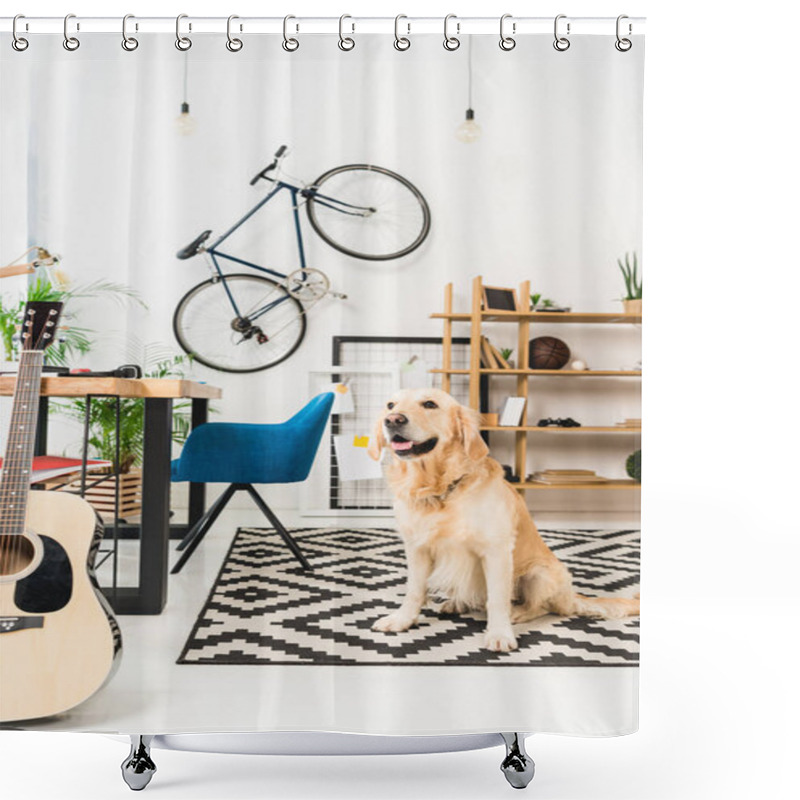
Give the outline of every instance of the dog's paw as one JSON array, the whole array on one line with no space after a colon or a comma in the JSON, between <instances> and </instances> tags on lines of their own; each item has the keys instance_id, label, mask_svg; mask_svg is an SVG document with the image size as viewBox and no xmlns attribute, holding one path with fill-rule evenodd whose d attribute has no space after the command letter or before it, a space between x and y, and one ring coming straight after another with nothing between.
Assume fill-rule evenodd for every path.
<instances>
[{"instance_id":1,"label":"dog's paw","mask_svg":"<svg viewBox=\"0 0 800 800\"><path fill-rule=\"evenodd\" d=\"M407 630L413 626L416 620L408 617L393 613L377 620L372 627L372 631L387 632L399 632Z\"/></svg>"},{"instance_id":2,"label":"dog's paw","mask_svg":"<svg viewBox=\"0 0 800 800\"><path fill-rule=\"evenodd\" d=\"M454 600L446 600L436 606L435 609L437 613L450 615L457 614L463 614L469 610L465 603Z\"/></svg>"},{"instance_id":3,"label":"dog's paw","mask_svg":"<svg viewBox=\"0 0 800 800\"><path fill-rule=\"evenodd\" d=\"M517 649L517 639L510 630L497 632L493 631L487 631L485 635L484 646L488 650L496 652L509 652Z\"/></svg>"}]
</instances>

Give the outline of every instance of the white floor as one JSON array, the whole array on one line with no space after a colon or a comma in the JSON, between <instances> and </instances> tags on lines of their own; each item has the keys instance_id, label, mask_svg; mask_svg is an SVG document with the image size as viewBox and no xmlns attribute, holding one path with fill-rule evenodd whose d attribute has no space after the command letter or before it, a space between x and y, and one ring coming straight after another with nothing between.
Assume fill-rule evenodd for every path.
<instances>
[{"instance_id":1,"label":"white floor","mask_svg":"<svg viewBox=\"0 0 800 800\"><path fill-rule=\"evenodd\" d=\"M343 710L330 708L333 674L318 666L313 681L307 667L277 667L267 673L256 666L180 665L175 663L213 584L236 529L244 525L265 525L257 511L231 509L226 511L178 575L170 576L168 604L161 615L118 617L123 637L123 653L117 673L95 696L63 716L28 725L29 729L50 731L129 732L233 731L273 729L279 719L283 728L312 729L322 727L326 718L342 724ZM120 542L120 584L134 583L138 567L136 542ZM623 527L621 522L542 517L540 527ZM393 527L391 517L367 518L335 520L336 526ZM304 518L281 512L287 526L315 527L332 524L330 520ZM410 668L391 670L390 691L404 692L402 681L413 681ZM619 670L598 670L597 681L607 681L612 698L618 694ZM604 733L630 729L631 709L625 709L606 731L591 730L586 733ZM439 733L445 729L405 730L402 713L384 709L384 718L392 718L404 733ZM358 720L365 718L364 709L352 708L353 732L359 732ZM565 689L561 685L549 688L578 697L583 687ZM375 668L370 674L374 692L382 691ZM485 719L477 700L472 704L475 721ZM348 667L347 679L362 680ZM464 666L459 673L459 680L471 670ZM464 713L459 718L464 726L470 724ZM341 669L336 686L344 686ZM496 697L493 705L508 707ZM177 558L173 541L171 563ZM448 673L441 678L453 685ZM453 716L443 711L441 720ZM576 701L576 717L582 711ZM302 709L296 698L303 697ZM586 682L589 676L574 679ZM624 685L621 694L628 697Z\"/></svg>"}]
</instances>

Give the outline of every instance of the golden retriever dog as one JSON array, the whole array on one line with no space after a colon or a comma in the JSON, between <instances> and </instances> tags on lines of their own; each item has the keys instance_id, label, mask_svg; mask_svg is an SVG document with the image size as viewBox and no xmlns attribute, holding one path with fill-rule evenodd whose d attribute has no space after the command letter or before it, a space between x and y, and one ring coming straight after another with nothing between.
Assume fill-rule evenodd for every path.
<instances>
[{"instance_id":1,"label":"golden retriever dog","mask_svg":"<svg viewBox=\"0 0 800 800\"><path fill-rule=\"evenodd\" d=\"M373 625L375 631L405 631L414 625L430 593L447 598L437 611L444 613L462 613L469 610L486 610L485 648L502 653L516 649L517 641L511 624L525 622L547 614L616 618L639 614L639 598L601 598L581 596L574 591L570 573L544 543L520 494L505 480L501 466L488 455L488 448L479 433L478 413L459 405L447 392L433 389L400 390L389 400L369 442L369 455L379 461L385 448L391 449L391 461L385 473L395 496L394 506L398 527L405 544L408 566L407 592L399 608Z\"/></svg>"}]
</instances>

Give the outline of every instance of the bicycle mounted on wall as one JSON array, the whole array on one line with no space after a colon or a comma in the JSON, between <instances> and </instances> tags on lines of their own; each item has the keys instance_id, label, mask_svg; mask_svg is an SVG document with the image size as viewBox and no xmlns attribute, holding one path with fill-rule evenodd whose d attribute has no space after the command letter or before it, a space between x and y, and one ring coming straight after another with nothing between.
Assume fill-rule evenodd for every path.
<instances>
[{"instance_id":1,"label":"bicycle mounted on wall","mask_svg":"<svg viewBox=\"0 0 800 800\"><path fill-rule=\"evenodd\" d=\"M190 289L179 302L173 318L174 333L181 347L203 365L226 372L254 372L275 366L296 352L306 331L306 312L325 295L346 300L346 296L331 290L327 274L307 266L299 209L304 203L311 227L330 247L355 258L378 261L400 258L418 249L430 231L430 210L424 197L407 179L385 168L364 164L345 165L328 170L307 187L268 175L278 169L288 150L284 144L276 152L273 161L250 180L251 187L263 179L274 184L267 195L210 246L204 246L212 231L208 229L176 254L178 259L188 259L202 252L208 256L213 276ZM225 241L283 189L290 193L300 267L286 274L219 250ZM219 260L223 259L273 277L243 273L224 273Z\"/></svg>"}]
</instances>

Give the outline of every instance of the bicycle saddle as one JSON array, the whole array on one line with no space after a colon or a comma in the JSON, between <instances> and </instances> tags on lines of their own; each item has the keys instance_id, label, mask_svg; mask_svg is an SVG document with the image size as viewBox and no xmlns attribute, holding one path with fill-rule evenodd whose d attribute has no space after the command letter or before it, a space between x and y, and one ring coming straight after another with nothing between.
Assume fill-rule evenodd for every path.
<instances>
[{"instance_id":1,"label":"bicycle saddle","mask_svg":"<svg viewBox=\"0 0 800 800\"><path fill-rule=\"evenodd\" d=\"M210 235L212 231L207 229L188 245L177 252L176 257L183 260L192 257L198 253L202 245Z\"/></svg>"}]
</instances>

